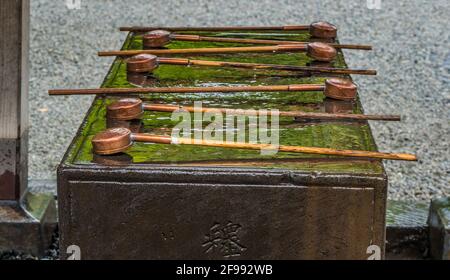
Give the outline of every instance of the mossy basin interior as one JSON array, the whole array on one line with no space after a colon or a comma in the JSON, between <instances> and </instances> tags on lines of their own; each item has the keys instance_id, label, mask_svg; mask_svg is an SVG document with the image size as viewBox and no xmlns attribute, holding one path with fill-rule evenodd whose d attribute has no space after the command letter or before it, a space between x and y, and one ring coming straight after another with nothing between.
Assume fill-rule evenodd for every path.
<instances>
[{"instance_id":1,"label":"mossy basin interior","mask_svg":"<svg viewBox=\"0 0 450 280\"><path fill-rule=\"evenodd\" d=\"M176 166L200 166L286 169L296 171L379 175L383 173L383 166L380 160L358 159L318 155L286 153L279 153L275 155L263 155L260 151L180 145L170 145L146 143L135 143L121 158L126 158L128 165L138 164L143 165L158 164ZM155 87L178 86L228 86L323 83L328 76L307 76L285 71L275 71L191 66L161 65L148 79L147 85ZM139 96L147 102L191 105L200 100L204 107L221 107L251 109L299 110L315 112L325 112L323 92L245 92L239 93L152 94ZM291 145L374 151L378 150L367 122L320 122L312 120L295 121L294 119L281 117L278 130L280 145ZM107 128L106 113L106 106L118 98L116 95L96 98L81 128L69 150L65 163L69 165L92 165L99 163L93 153L91 139L95 134ZM196 56L183 56L195 59L280 64L305 66L312 62L304 53L247 53L245 54L220 54ZM141 132L170 135L172 129L178 122L172 119L170 113L147 111L143 116ZM205 36L222 36L306 41L310 38L304 33L282 32L195 32ZM126 88L136 86L128 82L125 64L123 58L116 58L102 85L105 88L121 87ZM174 41L167 48L217 47L246 46L242 44ZM139 34L129 33L122 50L142 49L142 38ZM343 54L341 50L332 67L347 68ZM353 113L363 113L361 105L359 101L353 103ZM204 121L202 127L208 126L211 122ZM199 125L192 120L192 126Z\"/></svg>"}]
</instances>

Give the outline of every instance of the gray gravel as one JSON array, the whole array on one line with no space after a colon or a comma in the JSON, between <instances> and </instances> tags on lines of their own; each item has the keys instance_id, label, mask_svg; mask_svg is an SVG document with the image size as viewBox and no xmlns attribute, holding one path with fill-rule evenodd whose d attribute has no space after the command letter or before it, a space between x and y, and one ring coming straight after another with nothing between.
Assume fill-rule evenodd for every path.
<instances>
[{"instance_id":1,"label":"gray gravel","mask_svg":"<svg viewBox=\"0 0 450 280\"><path fill-rule=\"evenodd\" d=\"M46 250L45 251L43 256L37 257L33 255L26 253L15 251L0 252L0 261L3 260L59 260L59 233L58 229L55 229L55 231L52 237L52 241L48 249Z\"/></svg>"},{"instance_id":2,"label":"gray gravel","mask_svg":"<svg viewBox=\"0 0 450 280\"><path fill-rule=\"evenodd\" d=\"M341 42L356 43L372 43L376 48L374 52L346 51L347 60L352 67L370 67L379 69L378 77L354 76L360 85L364 105L368 113L401 113L405 120L400 124L372 123L374 135L382 151L400 151L417 153L421 159L419 163L386 162L390 183L389 196L394 199L409 200L428 200L432 197L450 195L449 165L449 91L450 73L449 32L450 2L446 0L424 1L392 1L382 0L382 10L367 9L366 0L354 1L315 0L303 1L292 0L274 1L267 0L237 1L233 0L221 1L204 0L198 1L160 0L146 1L142 0L124 1L82 0L81 10L69 10L64 1L32 0L31 87L30 95L31 111L30 175L32 179L50 180L55 178L55 170L91 102L91 97L67 97L49 98L46 93L49 88L81 87L98 87L112 62L112 58L98 58L95 51L120 48L126 34L117 31L117 27L124 25L261 25L304 24L320 19L325 19L339 25Z\"/></svg>"}]
</instances>

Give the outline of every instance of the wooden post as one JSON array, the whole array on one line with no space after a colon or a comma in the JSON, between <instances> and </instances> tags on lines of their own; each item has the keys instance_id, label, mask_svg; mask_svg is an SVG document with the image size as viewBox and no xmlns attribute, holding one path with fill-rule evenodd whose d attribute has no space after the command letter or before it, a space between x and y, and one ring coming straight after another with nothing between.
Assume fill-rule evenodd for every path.
<instances>
[{"instance_id":1,"label":"wooden post","mask_svg":"<svg viewBox=\"0 0 450 280\"><path fill-rule=\"evenodd\" d=\"M33 194L27 191L28 111L28 67L30 0L0 0L0 28L2 36L0 40L0 172L0 251L18 251L38 256L43 255L51 241L51 237L56 227L56 211L55 202L52 194Z\"/></svg>"},{"instance_id":2,"label":"wooden post","mask_svg":"<svg viewBox=\"0 0 450 280\"><path fill-rule=\"evenodd\" d=\"M0 200L7 200L18 201L25 190L27 186L27 164L28 120L28 61L29 39L29 19L30 5L29 0L2 0L0 3L0 28L2 31L2 37L0 41L0 154Z\"/></svg>"}]
</instances>

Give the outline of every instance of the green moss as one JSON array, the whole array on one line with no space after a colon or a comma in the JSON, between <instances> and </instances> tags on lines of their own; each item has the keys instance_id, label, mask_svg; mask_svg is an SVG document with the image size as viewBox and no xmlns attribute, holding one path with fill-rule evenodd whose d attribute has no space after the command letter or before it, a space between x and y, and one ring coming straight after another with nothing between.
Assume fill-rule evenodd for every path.
<instances>
[{"instance_id":1,"label":"green moss","mask_svg":"<svg viewBox=\"0 0 450 280\"><path fill-rule=\"evenodd\" d=\"M358 160L327 156L285 153L279 153L274 156L264 156L257 151L207 147L166 145L141 143L136 143L126 152L133 163L140 164L158 163L184 165L198 165L209 164L217 166L234 166L268 168L278 168L309 171L379 174L383 172L382 164L378 161ZM257 71L242 69L161 65L153 74L151 86L160 87L166 86L259 85L323 83L327 76L302 77L291 72ZM282 110L298 110L316 112L324 112L323 92L257 92L255 93L205 93L183 94L156 94L140 95L145 101L189 105L196 101L202 101L205 107L222 107L250 109L271 108ZM348 122L296 122L291 118L280 118L280 144L375 151L376 147L368 125ZM82 127L69 152L68 164L79 164L88 165L93 163L94 159L91 142L93 136L106 128L106 106L118 97L96 99ZM311 60L302 53L280 53L278 54L234 54L199 56L190 58L214 60L299 65L305 66ZM142 121L143 132L167 135L177 123L171 120L171 113L146 112ZM134 87L127 81L126 66L122 59L117 57L101 87ZM287 40L307 40L308 36L303 33L211 33L204 32L204 36L241 36L247 38L268 38L263 34L270 34L269 38L277 38ZM169 48L231 46L224 44L185 42L170 43ZM129 35L124 45L124 49L140 49L142 45L140 36ZM342 52L332 66L346 68ZM362 109L358 101L354 107L354 113L361 113ZM204 122L203 128L209 124Z\"/></svg>"}]
</instances>

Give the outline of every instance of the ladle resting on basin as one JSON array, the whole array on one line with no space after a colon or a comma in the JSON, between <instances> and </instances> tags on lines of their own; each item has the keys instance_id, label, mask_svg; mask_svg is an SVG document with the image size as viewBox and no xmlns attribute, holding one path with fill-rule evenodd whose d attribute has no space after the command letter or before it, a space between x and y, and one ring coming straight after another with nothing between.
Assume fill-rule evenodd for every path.
<instances>
[{"instance_id":1,"label":"ladle resting on basin","mask_svg":"<svg viewBox=\"0 0 450 280\"><path fill-rule=\"evenodd\" d=\"M330 155L350 157L359 157L396 160L417 161L417 156L410 154L404 154L384 153L367 151L347 150L340 150L325 148L294 146L276 146L268 144L254 144L234 142L227 142L208 140L198 140L183 138L173 138L169 136L163 136L137 133L133 133L129 130L125 128L113 128L99 133L92 138L93 149L94 153L102 155L114 155L125 151L133 145L133 142L146 142L164 144L189 145L228 148L257 150L268 149L277 150L281 152L315 154Z\"/></svg>"},{"instance_id":2,"label":"ladle resting on basin","mask_svg":"<svg viewBox=\"0 0 450 280\"><path fill-rule=\"evenodd\" d=\"M289 52L304 52L311 58L318 61L329 62L334 60L337 55L337 50L329 44L318 42L313 42L305 45L297 44L286 45L268 46L246 47L211 48L201 48L179 49L161 49L139 50L109 51L103 51L98 53L99 56L131 56L139 54L151 54L155 55L174 54L218 54L241 53L266 53Z\"/></svg>"},{"instance_id":3,"label":"ladle resting on basin","mask_svg":"<svg viewBox=\"0 0 450 280\"><path fill-rule=\"evenodd\" d=\"M273 64L246 63L238 62L198 60L183 58L174 58L160 57L150 54L137 54L125 60L127 67L127 72L132 73L148 73L152 72L158 68L160 64L191 66L223 67L228 67L249 69L258 70L278 70L299 72L314 73L342 74L376 75L376 70L334 68L330 67L308 66L283 65Z\"/></svg>"},{"instance_id":4,"label":"ladle resting on basin","mask_svg":"<svg viewBox=\"0 0 450 280\"><path fill-rule=\"evenodd\" d=\"M329 22L322 21L318 21L308 25L297 25L275 26L232 26L210 27L141 27L121 27L119 31L138 32L147 32L155 30L160 30L162 29L175 32L180 31L212 31L210 32L218 31L216 32L225 31L307 31L311 37L315 38L326 39L332 40L336 38L337 34L337 27Z\"/></svg>"},{"instance_id":5,"label":"ladle resting on basin","mask_svg":"<svg viewBox=\"0 0 450 280\"><path fill-rule=\"evenodd\" d=\"M153 104L143 103L141 99L133 98L128 98L126 99L122 99L111 104L107 108L107 117L111 119L122 120L129 120L140 119L143 115L144 111L171 112L179 111L180 110L192 113L207 113L236 115L257 116L261 114L261 111L255 110L249 110L225 108L211 108L199 107L181 106L166 104ZM341 114L319 113L296 111L278 111L277 114L282 117L288 117L308 119L333 120L354 120L358 121L365 120L392 121L399 121L401 120L400 116L390 115L373 115L351 114ZM273 112L267 111L268 116Z\"/></svg>"},{"instance_id":6,"label":"ladle resting on basin","mask_svg":"<svg viewBox=\"0 0 450 280\"><path fill-rule=\"evenodd\" d=\"M357 86L351 80L338 78L331 78L326 80L324 84L301 84L285 85L263 86L214 87L165 87L127 88L110 88L88 89L59 89L49 90L49 95L80 95L103 94L116 95L133 94L158 93L195 93L218 92L293 92L323 91L325 96L331 98L341 100L355 100L357 92Z\"/></svg>"},{"instance_id":7,"label":"ladle resting on basin","mask_svg":"<svg viewBox=\"0 0 450 280\"><path fill-rule=\"evenodd\" d=\"M219 37L210 37L197 35L181 34L172 33L166 30L154 30L146 33L142 36L143 46L144 49L153 48L161 48L173 41L187 41L202 42L200 41L210 42L254 44L277 45L282 45L301 44L305 45L309 43L307 42L280 40L254 39L241 38ZM330 43L331 46L337 49L345 49L368 50L372 50L372 47L368 45L340 44L334 44Z\"/></svg>"}]
</instances>

